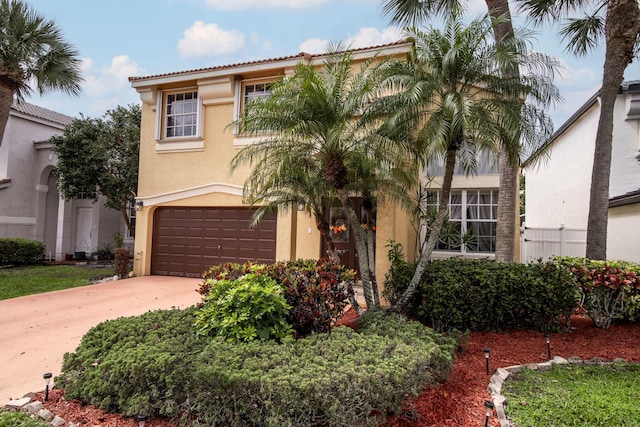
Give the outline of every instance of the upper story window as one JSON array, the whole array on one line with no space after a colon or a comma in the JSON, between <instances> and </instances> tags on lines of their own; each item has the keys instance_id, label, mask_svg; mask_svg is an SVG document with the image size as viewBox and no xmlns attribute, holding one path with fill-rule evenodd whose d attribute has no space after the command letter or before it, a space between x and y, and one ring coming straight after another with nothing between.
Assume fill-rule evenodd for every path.
<instances>
[{"instance_id":1,"label":"upper story window","mask_svg":"<svg viewBox=\"0 0 640 427\"><path fill-rule=\"evenodd\" d=\"M236 83L236 87L235 108L234 115L236 119L242 114L242 112L248 103L255 99L262 97L270 96L272 92L271 88L277 77L266 78L243 80L238 80ZM234 140L234 147L239 148L249 144L257 138L260 138L259 134L250 136L246 135L240 135L235 130L237 136Z\"/></svg>"},{"instance_id":2,"label":"upper story window","mask_svg":"<svg viewBox=\"0 0 640 427\"><path fill-rule=\"evenodd\" d=\"M271 82L265 82L261 83L251 83L243 85L243 108L252 100L257 98L271 95Z\"/></svg>"},{"instance_id":3,"label":"upper story window","mask_svg":"<svg viewBox=\"0 0 640 427\"><path fill-rule=\"evenodd\" d=\"M198 91L187 91L189 92L167 93L165 100L165 138L197 136L198 114Z\"/></svg>"}]
</instances>

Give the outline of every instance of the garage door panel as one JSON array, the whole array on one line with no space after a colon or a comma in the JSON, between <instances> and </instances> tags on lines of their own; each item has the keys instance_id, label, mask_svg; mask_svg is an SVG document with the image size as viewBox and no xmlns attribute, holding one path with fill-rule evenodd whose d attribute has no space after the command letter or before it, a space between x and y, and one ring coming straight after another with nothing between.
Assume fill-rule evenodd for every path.
<instances>
[{"instance_id":1,"label":"garage door panel","mask_svg":"<svg viewBox=\"0 0 640 427\"><path fill-rule=\"evenodd\" d=\"M152 274L172 275L198 277L211 266L227 262L237 262L242 263L250 260L261 263L271 263L275 261L275 248L277 219L267 217L255 228L250 228L250 221L254 211L250 209L240 208L184 208L169 207L157 209L154 218L154 228L152 244L151 269Z\"/></svg>"}]
</instances>

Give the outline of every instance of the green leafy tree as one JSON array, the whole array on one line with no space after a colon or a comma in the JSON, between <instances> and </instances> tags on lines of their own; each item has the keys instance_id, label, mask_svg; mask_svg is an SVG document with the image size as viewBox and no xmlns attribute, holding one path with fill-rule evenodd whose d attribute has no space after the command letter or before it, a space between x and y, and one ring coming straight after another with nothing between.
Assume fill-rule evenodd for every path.
<instances>
[{"instance_id":1,"label":"green leafy tree","mask_svg":"<svg viewBox=\"0 0 640 427\"><path fill-rule=\"evenodd\" d=\"M558 97L557 90L549 81L548 75L553 72L556 62L545 55L529 53L526 49L526 35L522 38L511 37L499 43L493 43L493 20L488 16L472 21L466 28L456 15L448 19L444 31L432 28L428 33L412 28L408 33L415 43L414 53L404 62L397 62L391 72L390 83L399 93L389 97L387 109L395 112L390 121L401 123L406 137L410 137L421 150L423 162L444 158L445 170L437 216L431 228L426 247L422 250L416 271L408 288L396 303L395 308L402 311L417 287L445 222L454 169L458 161L469 174L475 170L477 153L481 151L497 152L504 149L511 159L518 159L525 145L538 146L551 134L548 117L537 107L546 105ZM502 71L520 67L528 72L523 78ZM521 96L527 96L527 102L522 105Z\"/></svg>"},{"instance_id":2,"label":"green leafy tree","mask_svg":"<svg viewBox=\"0 0 640 427\"><path fill-rule=\"evenodd\" d=\"M614 108L619 89L624 77L624 71L631 62L638 47L638 38L640 31L640 11L637 0L609 0L603 1L575 0L519 0L522 7L536 22L541 23L548 20L562 23L560 34L567 45L567 49L577 55L582 56L597 46L604 36L605 46L605 57L600 95L600 115L596 135L594 157L591 180L587 235L586 258L605 261L607 236L609 194ZM581 18L564 19L570 14L576 12L585 13Z\"/></svg>"},{"instance_id":3,"label":"green leafy tree","mask_svg":"<svg viewBox=\"0 0 640 427\"><path fill-rule=\"evenodd\" d=\"M322 68L313 65L299 64L292 75L273 84L270 96L258 98L248 104L239 120L234 123L240 133L264 136L259 141L242 149L231 162L232 170L245 163L250 163L253 169L252 176L263 182L273 181L274 170L295 173L298 165L321 178L320 190L330 188L322 202L334 195L339 199L353 231L366 304L370 309L377 305L374 296L377 284L371 274L375 269L369 256L366 232L351 204L351 197L358 191L355 165L363 165L365 161L384 159L384 162L376 163L377 171L407 168L411 163L410 151L379 131L384 123L372 107L373 102L380 93L382 74L380 70L387 65L387 60L373 58L361 64L354 64L352 54L348 52L328 54ZM316 220L322 211L315 211ZM290 207L292 202L284 200Z\"/></svg>"},{"instance_id":4,"label":"green leafy tree","mask_svg":"<svg viewBox=\"0 0 640 427\"><path fill-rule=\"evenodd\" d=\"M41 95L56 89L72 95L78 95L80 91L81 76L80 69L80 61L77 57L78 53L72 45L65 41L60 31L52 21L48 21L19 0L0 0L0 144L14 99L21 100L31 92L30 84L34 84Z\"/></svg>"},{"instance_id":5,"label":"green leafy tree","mask_svg":"<svg viewBox=\"0 0 640 427\"><path fill-rule=\"evenodd\" d=\"M514 248L517 233L516 216L516 203L518 195L518 183L520 159L510 156L509 150L505 148L498 153L500 174L499 201L497 216L496 245L495 257L497 261L513 263L515 254ZM384 0L382 4L384 13L391 16L392 22L405 25L422 23L436 16L446 17L460 13L469 2L462 0ZM513 36L514 32L508 0L485 0L489 14L493 22L494 40L499 43ZM505 76L519 78L519 71L517 67L502 70ZM512 141L504 141L505 146L511 145Z\"/></svg>"},{"instance_id":6,"label":"green leafy tree","mask_svg":"<svg viewBox=\"0 0 640 427\"><path fill-rule=\"evenodd\" d=\"M82 117L73 121L65 130L64 135L51 137L51 142L58 159L55 171L59 179L58 184L61 194L67 200L83 195L97 200L98 196L103 195L107 198L106 206L120 211L129 231L133 235L134 231L128 215L127 208L134 204L137 190L141 110L140 106L132 104L127 108L120 106L113 110L109 110L102 118L94 118Z\"/></svg>"}]
</instances>

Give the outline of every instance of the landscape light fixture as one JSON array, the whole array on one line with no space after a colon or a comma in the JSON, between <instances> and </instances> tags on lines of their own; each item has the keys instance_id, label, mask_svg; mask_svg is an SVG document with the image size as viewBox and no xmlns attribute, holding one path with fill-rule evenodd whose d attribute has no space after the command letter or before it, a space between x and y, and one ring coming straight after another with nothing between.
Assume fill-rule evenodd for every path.
<instances>
[{"instance_id":1,"label":"landscape light fixture","mask_svg":"<svg viewBox=\"0 0 640 427\"><path fill-rule=\"evenodd\" d=\"M139 423L139 427L145 427L145 423L148 418L148 415L144 414L138 414L137 417L137 419Z\"/></svg>"},{"instance_id":2,"label":"landscape light fixture","mask_svg":"<svg viewBox=\"0 0 640 427\"><path fill-rule=\"evenodd\" d=\"M48 372L48 373L43 374L43 378L45 381L45 401L48 401L49 388L51 379L52 377L52 373Z\"/></svg>"},{"instance_id":3,"label":"landscape light fixture","mask_svg":"<svg viewBox=\"0 0 640 427\"><path fill-rule=\"evenodd\" d=\"M490 401L485 401L484 405L486 409L486 415L485 422L484 426L487 427L489 426L488 422L494 408L494 404Z\"/></svg>"},{"instance_id":4,"label":"landscape light fixture","mask_svg":"<svg viewBox=\"0 0 640 427\"><path fill-rule=\"evenodd\" d=\"M550 342L550 338L549 334L545 334L547 348L548 356L549 361L551 358Z\"/></svg>"},{"instance_id":5,"label":"landscape light fixture","mask_svg":"<svg viewBox=\"0 0 640 427\"><path fill-rule=\"evenodd\" d=\"M483 351L484 351L486 368L486 374L489 375L489 357L490 349L487 347L485 347Z\"/></svg>"}]
</instances>

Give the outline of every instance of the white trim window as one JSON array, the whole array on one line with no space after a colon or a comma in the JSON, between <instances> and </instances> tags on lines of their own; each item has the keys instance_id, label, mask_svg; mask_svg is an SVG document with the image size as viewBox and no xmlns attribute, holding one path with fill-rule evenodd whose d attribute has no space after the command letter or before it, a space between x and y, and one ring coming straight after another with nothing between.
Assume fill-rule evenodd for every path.
<instances>
[{"instance_id":1,"label":"white trim window","mask_svg":"<svg viewBox=\"0 0 640 427\"><path fill-rule=\"evenodd\" d=\"M164 138L196 137L198 134L198 118L199 104L197 91L190 91L186 92L174 92L166 93L164 98Z\"/></svg>"},{"instance_id":2,"label":"white trim window","mask_svg":"<svg viewBox=\"0 0 640 427\"><path fill-rule=\"evenodd\" d=\"M451 191L449 199L449 215L446 234L441 233L441 238L434 250L463 253L495 253L498 198L498 189L479 189L477 190L465 190ZM441 193L437 191L428 193L426 206L428 210L437 211Z\"/></svg>"},{"instance_id":3,"label":"white trim window","mask_svg":"<svg viewBox=\"0 0 640 427\"><path fill-rule=\"evenodd\" d=\"M270 77L266 78L241 80L236 80L234 118L238 119L245 107L251 100L272 95L271 87L278 77ZM233 129L235 134L234 145L237 148L250 144L256 140L261 139L261 136L247 136L238 133L237 129Z\"/></svg>"}]
</instances>

